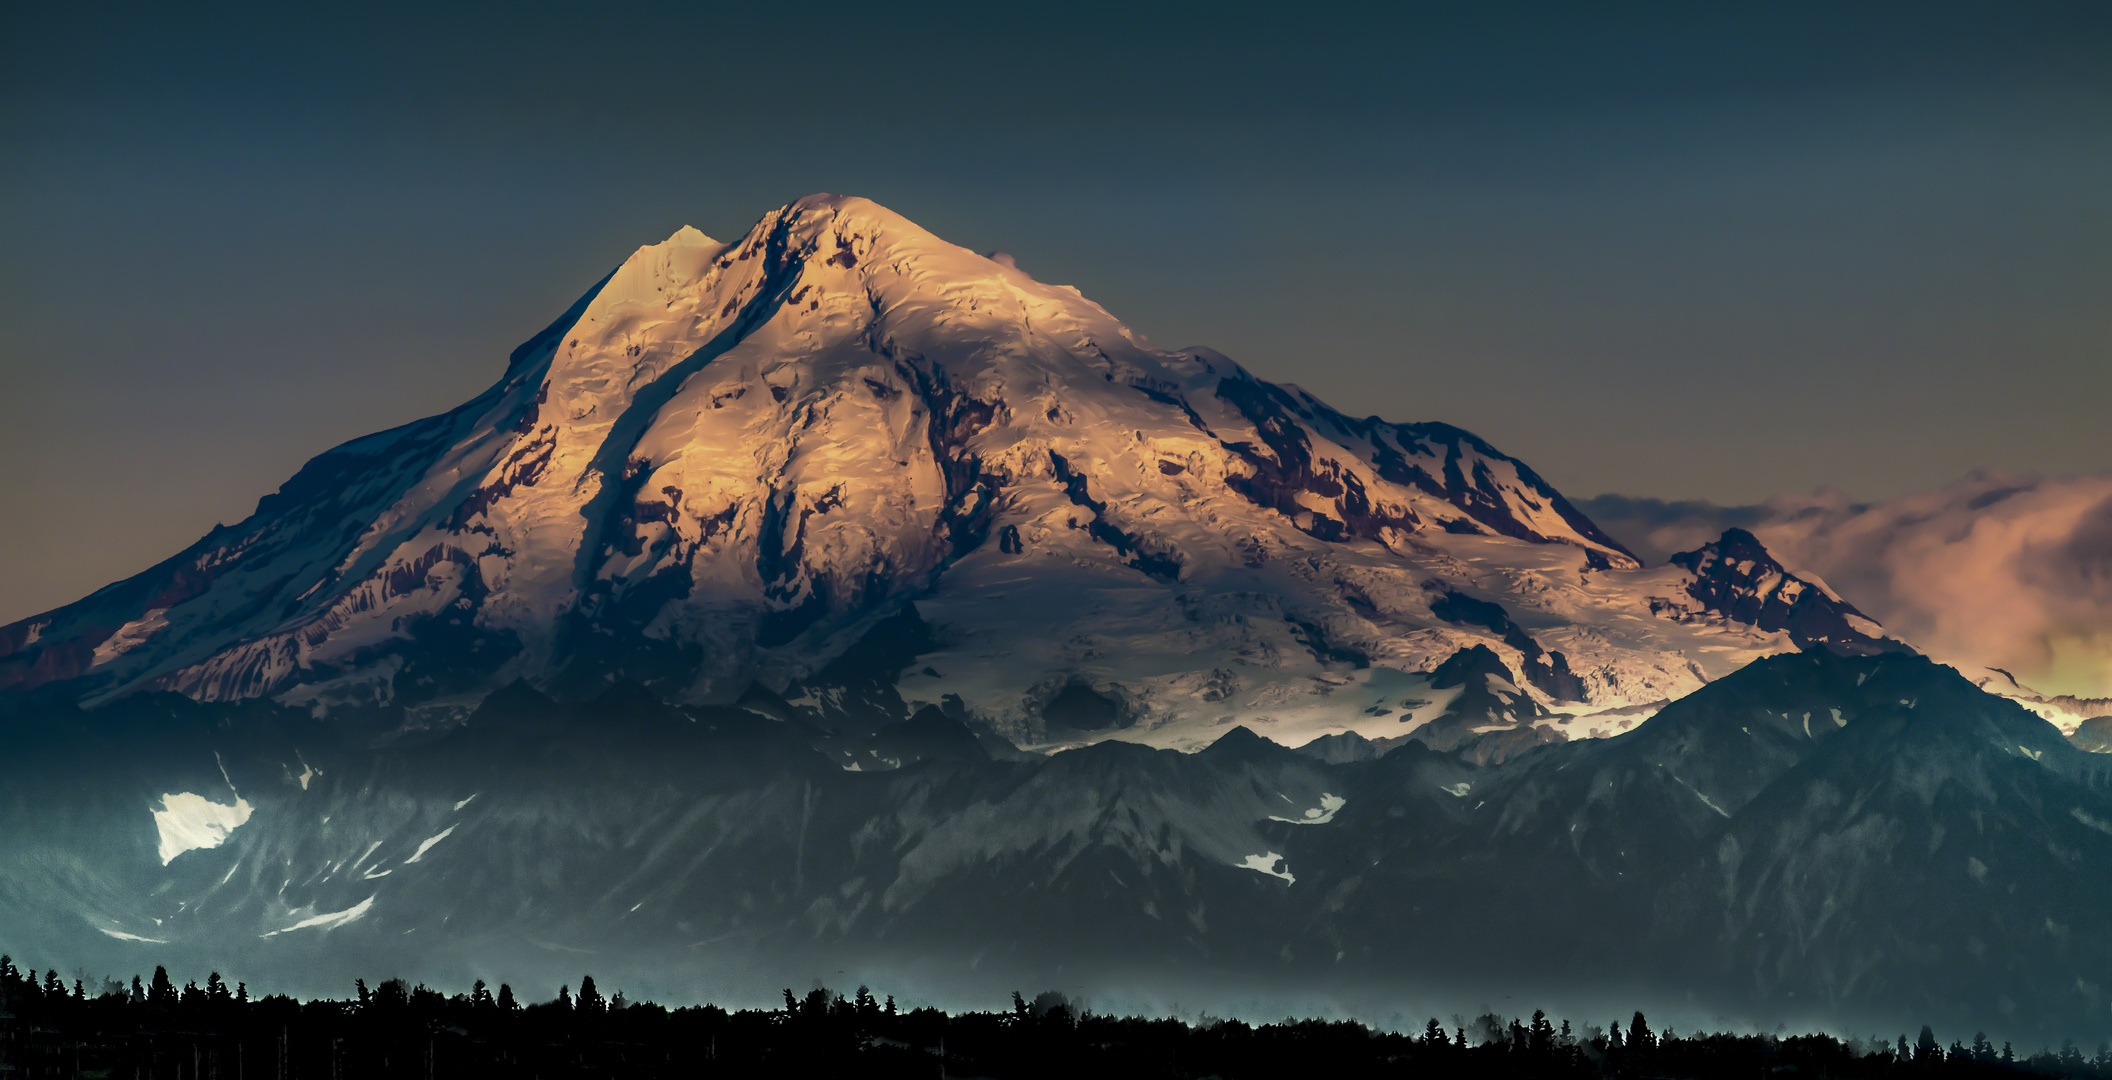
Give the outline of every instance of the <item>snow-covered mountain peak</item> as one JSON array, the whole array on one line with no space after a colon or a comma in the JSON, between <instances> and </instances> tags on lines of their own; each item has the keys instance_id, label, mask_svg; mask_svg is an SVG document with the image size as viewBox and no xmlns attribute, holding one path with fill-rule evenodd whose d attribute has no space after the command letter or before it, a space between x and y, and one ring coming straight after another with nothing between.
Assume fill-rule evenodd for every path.
<instances>
[{"instance_id":1,"label":"snow-covered mountain peak","mask_svg":"<svg viewBox=\"0 0 2112 1080\"><path fill-rule=\"evenodd\" d=\"M1696 567L1646 569L1526 465L1458 427L1349 417L1302 390L1261 380L1210 349L1160 351L1079 293L944 241L868 200L817 194L775 210L729 243L688 228L638 250L514 356L499 383L456 410L321 454L241 524L216 531L165 564L68 607L0 630L0 687L70 683L94 700L152 687L209 699L269 696L326 711L387 705L458 714L517 678L558 697L593 697L612 684L641 684L667 699L729 702L758 687L835 722L933 705L1031 742L1114 736L1200 747L1235 719L1280 742L1347 729L1397 737L1443 706L1407 705L1448 657L1480 644L1494 651L1535 701L1504 714L1538 724L1555 704L1587 712L1651 706L1792 640L1733 614L1705 626L1654 612L1650 597L1684 593Z\"/></svg>"}]
</instances>

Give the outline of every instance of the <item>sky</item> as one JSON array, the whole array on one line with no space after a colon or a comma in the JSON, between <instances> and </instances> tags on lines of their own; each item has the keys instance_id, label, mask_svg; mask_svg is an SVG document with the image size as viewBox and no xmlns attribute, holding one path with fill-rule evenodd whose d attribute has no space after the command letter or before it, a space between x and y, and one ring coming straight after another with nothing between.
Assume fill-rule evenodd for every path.
<instances>
[{"instance_id":1,"label":"sky","mask_svg":"<svg viewBox=\"0 0 2112 1080\"><path fill-rule=\"evenodd\" d=\"M12 15L0 52L0 525L0 624L73 600L246 515L309 457L344 440L451 408L500 376L506 355L634 249L688 224L729 239L770 209L816 190L868 196L964 247L1006 250L1039 279L1074 285L1161 346L1211 345L1266 379L1295 382L1351 413L1460 424L1525 460L1563 491L1729 508L1824 487L1870 503L1941 489L1978 469L2050 477L2112 471L2112 9L2106 4L1608 5L1274 5L718 5L215 6L44 5Z\"/></svg>"}]
</instances>

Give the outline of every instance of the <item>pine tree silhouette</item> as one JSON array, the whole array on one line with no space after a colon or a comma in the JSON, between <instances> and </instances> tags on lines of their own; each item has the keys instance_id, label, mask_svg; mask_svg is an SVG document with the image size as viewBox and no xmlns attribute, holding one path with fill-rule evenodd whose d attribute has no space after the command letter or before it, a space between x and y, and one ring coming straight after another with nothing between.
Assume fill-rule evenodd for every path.
<instances>
[{"instance_id":1,"label":"pine tree silhouette","mask_svg":"<svg viewBox=\"0 0 2112 1080\"><path fill-rule=\"evenodd\" d=\"M1554 1030L1543 1010L1535 1009L1528 1031L1529 1048L1533 1053L1540 1054L1551 1052L1554 1047Z\"/></svg>"}]
</instances>

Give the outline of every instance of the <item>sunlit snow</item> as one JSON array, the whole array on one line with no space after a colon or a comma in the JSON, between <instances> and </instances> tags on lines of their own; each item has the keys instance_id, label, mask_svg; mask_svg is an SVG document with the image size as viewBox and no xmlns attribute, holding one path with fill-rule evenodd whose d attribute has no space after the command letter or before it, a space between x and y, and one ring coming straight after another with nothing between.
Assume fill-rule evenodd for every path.
<instances>
[{"instance_id":1,"label":"sunlit snow","mask_svg":"<svg viewBox=\"0 0 2112 1080\"><path fill-rule=\"evenodd\" d=\"M97 666L113 660L145 642L166 625L165 610L158 608L147 611L138 618L124 625L95 648L90 666Z\"/></svg>"}]
</instances>

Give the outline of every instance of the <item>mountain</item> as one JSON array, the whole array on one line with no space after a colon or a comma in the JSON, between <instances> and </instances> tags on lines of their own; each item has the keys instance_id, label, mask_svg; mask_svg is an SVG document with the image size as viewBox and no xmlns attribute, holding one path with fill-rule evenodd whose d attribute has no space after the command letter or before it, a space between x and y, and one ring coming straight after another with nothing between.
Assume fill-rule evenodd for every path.
<instances>
[{"instance_id":1,"label":"mountain","mask_svg":"<svg viewBox=\"0 0 2112 1080\"><path fill-rule=\"evenodd\" d=\"M48 703L7 715L11 778L0 811L0 927L23 962L124 972L162 962L231 972L258 985L340 994L347 962L452 986L479 977L549 988L584 971L637 992L770 999L786 982L829 971L922 995L978 1001L1023 985L1208 1003L1414 1000L1448 1007L1505 994L1582 1016L1635 1006L1721 1025L1796 1021L1860 1031L1916 1026L2054 1041L2103 1023L2112 940L2099 900L2112 880L2112 766L2072 746L2047 722L1915 654L1848 656L1818 649L1761 659L1612 738L1549 743L1488 765L1408 739L1383 755L1328 762L1236 727L1192 755L1112 741L1040 756L995 758L935 709L914 722L941 752L881 773L845 770L792 723L743 708L667 704L635 689L564 703L518 683L491 694L462 725L370 746L287 706L137 694L92 711Z\"/></svg>"},{"instance_id":2,"label":"mountain","mask_svg":"<svg viewBox=\"0 0 2112 1080\"><path fill-rule=\"evenodd\" d=\"M1801 588L1744 534L1726 534L1720 556L1646 569L1526 465L1458 427L1351 417L1205 349L1158 350L1079 294L943 242L870 201L816 195L774 211L730 244L686 228L636 253L516 352L492 388L448 413L347 443L312 460L247 519L76 603L0 628L0 690L96 703L156 690L210 702L265 698L331 716L382 715L407 728L458 723L494 690L521 681L559 700L591 700L611 686L640 685L665 702L727 705L759 693L822 729L872 731L929 707L1016 743L1046 747L1111 737L1195 750L1239 722L1286 744L1347 730L1393 739L1440 715L1451 691L1432 675L1464 650L1488 649L1552 735L1621 731L1656 707L1756 658L1819 640L1865 648L1884 633L1822 588ZM1724 568L1751 564L1773 577L1729 580Z\"/></svg>"}]
</instances>

